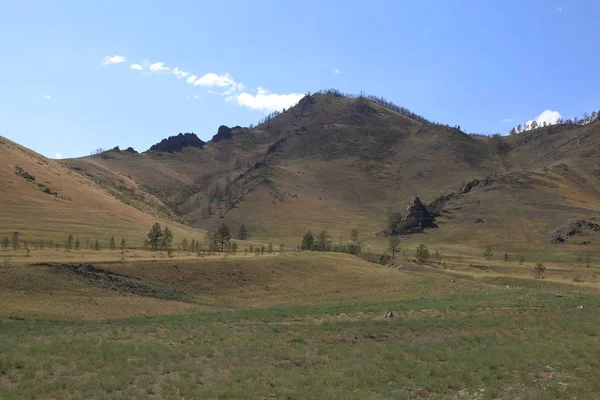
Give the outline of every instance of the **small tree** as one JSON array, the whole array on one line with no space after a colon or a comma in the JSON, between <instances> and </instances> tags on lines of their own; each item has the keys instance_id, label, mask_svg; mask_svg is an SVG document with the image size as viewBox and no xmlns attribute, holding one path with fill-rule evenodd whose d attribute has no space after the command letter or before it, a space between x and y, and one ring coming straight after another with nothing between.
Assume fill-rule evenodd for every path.
<instances>
[{"instance_id":1,"label":"small tree","mask_svg":"<svg viewBox=\"0 0 600 400\"><path fill-rule=\"evenodd\" d=\"M145 239L143 244L143 248L144 250L148 250L150 247L149 240L147 239Z\"/></svg>"},{"instance_id":2,"label":"small tree","mask_svg":"<svg viewBox=\"0 0 600 400\"><path fill-rule=\"evenodd\" d=\"M30 257L30 250L27 242L25 240L24 247L24 248L26 252L25 257Z\"/></svg>"},{"instance_id":3,"label":"small tree","mask_svg":"<svg viewBox=\"0 0 600 400\"><path fill-rule=\"evenodd\" d=\"M310 230L303 237L303 239L301 245L301 250L312 250L314 246L314 237Z\"/></svg>"},{"instance_id":4,"label":"small tree","mask_svg":"<svg viewBox=\"0 0 600 400\"><path fill-rule=\"evenodd\" d=\"M389 262L391 263L395 263L395 260L396 254L400 252L400 238L397 236L392 236L389 238L387 251L389 255Z\"/></svg>"},{"instance_id":5,"label":"small tree","mask_svg":"<svg viewBox=\"0 0 600 400\"><path fill-rule=\"evenodd\" d=\"M504 257L504 262L508 262L509 261L509 257L507 253L508 252L505 252Z\"/></svg>"},{"instance_id":6,"label":"small tree","mask_svg":"<svg viewBox=\"0 0 600 400\"><path fill-rule=\"evenodd\" d=\"M75 250L78 251L80 250L80 240L77 238L75 241Z\"/></svg>"},{"instance_id":7,"label":"small tree","mask_svg":"<svg viewBox=\"0 0 600 400\"><path fill-rule=\"evenodd\" d=\"M116 243L114 237L111 236L110 240L109 241L109 249L111 250L115 250L116 248Z\"/></svg>"},{"instance_id":8,"label":"small tree","mask_svg":"<svg viewBox=\"0 0 600 400\"><path fill-rule=\"evenodd\" d=\"M94 250L100 250L99 240L98 242L97 238L94 243ZM58 244L57 245L58 247Z\"/></svg>"},{"instance_id":9,"label":"small tree","mask_svg":"<svg viewBox=\"0 0 600 400\"><path fill-rule=\"evenodd\" d=\"M235 254L237 253L237 243L234 241L233 241L230 246L230 253Z\"/></svg>"},{"instance_id":10,"label":"small tree","mask_svg":"<svg viewBox=\"0 0 600 400\"><path fill-rule=\"evenodd\" d=\"M260 248L257 246L255 249L255 256L257 256L257 258L260 254Z\"/></svg>"},{"instance_id":11,"label":"small tree","mask_svg":"<svg viewBox=\"0 0 600 400\"><path fill-rule=\"evenodd\" d=\"M484 258L488 260L491 260L493 256L493 252L491 246L487 246L483 254Z\"/></svg>"},{"instance_id":12,"label":"small tree","mask_svg":"<svg viewBox=\"0 0 600 400\"><path fill-rule=\"evenodd\" d=\"M348 252L351 254L356 254L360 253L362 245L362 242L359 236L359 234L358 229L354 229L351 231L350 238L350 242L348 246Z\"/></svg>"},{"instance_id":13,"label":"small tree","mask_svg":"<svg viewBox=\"0 0 600 400\"><path fill-rule=\"evenodd\" d=\"M416 258L418 263L420 264L424 264L429 257L429 253L428 249L426 245L422 243L420 243L416 250Z\"/></svg>"},{"instance_id":14,"label":"small tree","mask_svg":"<svg viewBox=\"0 0 600 400\"><path fill-rule=\"evenodd\" d=\"M184 238L181 243L181 249L185 252L189 251L188 250L189 245L187 240L188 239L184 237Z\"/></svg>"},{"instance_id":15,"label":"small tree","mask_svg":"<svg viewBox=\"0 0 600 400\"><path fill-rule=\"evenodd\" d=\"M331 251L331 236L328 231L324 230L322 231L321 231L317 237L317 241L316 246L318 251L322 251L326 252Z\"/></svg>"},{"instance_id":16,"label":"small tree","mask_svg":"<svg viewBox=\"0 0 600 400\"><path fill-rule=\"evenodd\" d=\"M162 233L162 237L160 245L161 250L162 250L166 251L169 256L171 256L173 239L173 235L171 230L167 227L165 227Z\"/></svg>"},{"instance_id":17,"label":"small tree","mask_svg":"<svg viewBox=\"0 0 600 400\"><path fill-rule=\"evenodd\" d=\"M163 232L159 223L154 223L156 224L153 224L147 236L148 236L148 244L150 249L154 251L158 250L162 242L163 234Z\"/></svg>"},{"instance_id":18,"label":"small tree","mask_svg":"<svg viewBox=\"0 0 600 400\"><path fill-rule=\"evenodd\" d=\"M537 279L543 279L544 277L544 273L546 270L546 266L543 264L538 262L534 267L534 278Z\"/></svg>"},{"instance_id":19,"label":"small tree","mask_svg":"<svg viewBox=\"0 0 600 400\"><path fill-rule=\"evenodd\" d=\"M15 250L20 248L19 238L20 232L16 231L14 231L12 235L12 242L11 240L12 248Z\"/></svg>"},{"instance_id":20,"label":"small tree","mask_svg":"<svg viewBox=\"0 0 600 400\"><path fill-rule=\"evenodd\" d=\"M585 254L585 259L586 267L590 267L590 266L592 259L591 255L588 253Z\"/></svg>"},{"instance_id":21,"label":"small tree","mask_svg":"<svg viewBox=\"0 0 600 400\"><path fill-rule=\"evenodd\" d=\"M192 239L190 245L190 250L191 252L195 252L196 250L196 243L195 239Z\"/></svg>"},{"instance_id":22,"label":"small tree","mask_svg":"<svg viewBox=\"0 0 600 400\"><path fill-rule=\"evenodd\" d=\"M279 251L280 253L284 253L285 251L285 246L282 242L279 247Z\"/></svg>"},{"instance_id":23,"label":"small tree","mask_svg":"<svg viewBox=\"0 0 600 400\"><path fill-rule=\"evenodd\" d=\"M261 244L260 249L260 254L263 255L264 255L265 251L265 246Z\"/></svg>"},{"instance_id":24,"label":"small tree","mask_svg":"<svg viewBox=\"0 0 600 400\"><path fill-rule=\"evenodd\" d=\"M121 251L125 251L126 249L126 242L125 238L122 238L120 245L120 247Z\"/></svg>"},{"instance_id":25,"label":"small tree","mask_svg":"<svg viewBox=\"0 0 600 400\"><path fill-rule=\"evenodd\" d=\"M522 256L520 256L519 259L519 264L522 265L524 264L525 260L526 259Z\"/></svg>"},{"instance_id":26,"label":"small tree","mask_svg":"<svg viewBox=\"0 0 600 400\"><path fill-rule=\"evenodd\" d=\"M73 246L73 238L72 234L70 234L65 241L65 251L68 251L72 250Z\"/></svg>"},{"instance_id":27,"label":"small tree","mask_svg":"<svg viewBox=\"0 0 600 400\"><path fill-rule=\"evenodd\" d=\"M269 242L268 245L268 250L267 250L269 254L273 253L273 246L272 242Z\"/></svg>"},{"instance_id":28,"label":"small tree","mask_svg":"<svg viewBox=\"0 0 600 400\"><path fill-rule=\"evenodd\" d=\"M239 229L239 236L240 240L247 240L248 236L248 232L247 229L244 224L242 224Z\"/></svg>"},{"instance_id":29,"label":"small tree","mask_svg":"<svg viewBox=\"0 0 600 400\"><path fill-rule=\"evenodd\" d=\"M576 262L580 265L578 266L582 267L584 261L584 257L583 254L578 254L576 257Z\"/></svg>"},{"instance_id":30,"label":"small tree","mask_svg":"<svg viewBox=\"0 0 600 400\"><path fill-rule=\"evenodd\" d=\"M10 244L10 241L8 237L6 235L2 240L1 244L2 244L3 249L6 251L8 248Z\"/></svg>"}]
</instances>

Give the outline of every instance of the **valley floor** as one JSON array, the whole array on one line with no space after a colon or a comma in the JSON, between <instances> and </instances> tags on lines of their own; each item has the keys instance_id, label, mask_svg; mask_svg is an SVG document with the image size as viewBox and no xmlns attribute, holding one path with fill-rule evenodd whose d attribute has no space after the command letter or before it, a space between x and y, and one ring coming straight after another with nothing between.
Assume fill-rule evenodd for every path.
<instances>
[{"instance_id":1,"label":"valley floor","mask_svg":"<svg viewBox=\"0 0 600 400\"><path fill-rule=\"evenodd\" d=\"M93 268L77 270L62 262L33 265L9 262L0 265L0 398L13 399L40 398L177 399L255 398L308 399L320 398L443 399L594 399L600 388L597 378L600 356L598 323L600 298L596 285L508 276L471 267L447 266L423 267L407 264L399 270L382 267L349 255L328 253L290 253L280 255L159 259L94 262Z\"/></svg>"}]
</instances>

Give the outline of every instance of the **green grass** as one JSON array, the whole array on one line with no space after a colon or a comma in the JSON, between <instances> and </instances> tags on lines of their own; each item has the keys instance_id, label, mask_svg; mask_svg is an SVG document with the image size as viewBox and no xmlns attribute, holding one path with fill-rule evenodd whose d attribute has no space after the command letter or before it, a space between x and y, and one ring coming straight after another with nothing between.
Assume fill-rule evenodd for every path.
<instances>
[{"instance_id":1,"label":"green grass","mask_svg":"<svg viewBox=\"0 0 600 400\"><path fill-rule=\"evenodd\" d=\"M199 398L365 399L370 398L393 399L431 398L450 399L523 399L594 398L600 387L595 373L600 366L600 347L598 343L597 313L600 297L595 293L580 294L569 286L559 288L546 282L509 290L500 280L482 290L457 292L436 297L377 302L362 301L334 304L275 308L90 322L40 322L5 320L0 325L0 397L7 399L46 398L140 398ZM391 319L381 318L388 310L397 315Z\"/></svg>"}]
</instances>

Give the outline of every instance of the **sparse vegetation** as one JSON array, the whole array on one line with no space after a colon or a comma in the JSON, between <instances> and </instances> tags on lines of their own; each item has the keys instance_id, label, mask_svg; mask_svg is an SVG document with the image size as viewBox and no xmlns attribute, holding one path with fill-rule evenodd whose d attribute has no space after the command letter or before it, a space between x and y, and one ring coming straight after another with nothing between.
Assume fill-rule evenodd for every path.
<instances>
[{"instance_id":1,"label":"sparse vegetation","mask_svg":"<svg viewBox=\"0 0 600 400\"><path fill-rule=\"evenodd\" d=\"M484 258L487 260L491 260L493 256L493 251L491 247L492 246L487 246L483 254Z\"/></svg>"},{"instance_id":2,"label":"sparse vegetation","mask_svg":"<svg viewBox=\"0 0 600 400\"><path fill-rule=\"evenodd\" d=\"M429 253L428 249L426 245L422 243L420 243L417 248L415 254L416 259L418 264L422 264L421 265L425 263L429 257Z\"/></svg>"},{"instance_id":3,"label":"sparse vegetation","mask_svg":"<svg viewBox=\"0 0 600 400\"><path fill-rule=\"evenodd\" d=\"M546 266L543 264L538 262L538 263L535 264L534 269L534 278L538 279L542 279L544 278L544 274L546 270Z\"/></svg>"}]
</instances>

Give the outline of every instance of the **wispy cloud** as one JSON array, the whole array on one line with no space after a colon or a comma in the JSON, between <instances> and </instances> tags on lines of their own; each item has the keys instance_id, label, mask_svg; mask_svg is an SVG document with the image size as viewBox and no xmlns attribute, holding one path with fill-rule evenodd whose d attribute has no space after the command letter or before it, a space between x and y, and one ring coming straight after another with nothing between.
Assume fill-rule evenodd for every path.
<instances>
[{"instance_id":1,"label":"wispy cloud","mask_svg":"<svg viewBox=\"0 0 600 400\"><path fill-rule=\"evenodd\" d=\"M43 96L45 100L51 100L52 98L50 95L46 94Z\"/></svg>"},{"instance_id":2,"label":"wispy cloud","mask_svg":"<svg viewBox=\"0 0 600 400\"><path fill-rule=\"evenodd\" d=\"M514 118L506 118L501 121L507 123L514 122Z\"/></svg>"},{"instance_id":3,"label":"wispy cloud","mask_svg":"<svg viewBox=\"0 0 600 400\"><path fill-rule=\"evenodd\" d=\"M179 70L176 66L171 72L179 78L184 78L188 76L189 74L190 73Z\"/></svg>"},{"instance_id":4,"label":"wispy cloud","mask_svg":"<svg viewBox=\"0 0 600 400\"><path fill-rule=\"evenodd\" d=\"M562 5L561 5L557 7L556 6L556 10L560 13L564 12L563 11Z\"/></svg>"},{"instance_id":5,"label":"wispy cloud","mask_svg":"<svg viewBox=\"0 0 600 400\"><path fill-rule=\"evenodd\" d=\"M332 72L335 74L339 74L342 72L338 69L336 69Z\"/></svg>"},{"instance_id":6,"label":"wispy cloud","mask_svg":"<svg viewBox=\"0 0 600 400\"><path fill-rule=\"evenodd\" d=\"M63 157L61 153L56 152L55 155L55 159L62 159Z\"/></svg>"},{"instance_id":7,"label":"wispy cloud","mask_svg":"<svg viewBox=\"0 0 600 400\"><path fill-rule=\"evenodd\" d=\"M296 104L304 95L299 93L280 94L272 93L261 87L257 87L255 95L244 90L246 86L235 80L229 73L219 74L211 72L207 73L202 76L191 74L176 67L171 69L162 62L150 63L147 59L141 64L131 64L130 69L142 71L143 70L148 70L155 73L170 72L180 79L186 78L186 82L196 87L217 88L220 90L218 91L209 90L210 93L226 96L226 101L235 101L238 105L257 110L261 110L267 112L288 108ZM120 56L105 57L105 63L112 64L125 61L125 58ZM199 95L186 96L187 99L199 99ZM337 74L341 72L338 68L333 72Z\"/></svg>"},{"instance_id":8,"label":"wispy cloud","mask_svg":"<svg viewBox=\"0 0 600 400\"><path fill-rule=\"evenodd\" d=\"M105 56L101 65L109 65L121 63L127 60L126 59L126 58L122 56L118 55L113 55L115 56Z\"/></svg>"},{"instance_id":9,"label":"wispy cloud","mask_svg":"<svg viewBox=\"0 0 600 400\"><path fill-rule=\"evenodd\" d=\"M185 99L190 99L195 100L200 98L200 95L189 95L185 97L187 98Z\"/></svg>"},{"instance_id":10,"label":"wispy cloud","mask_svg":"<svg viewBox=\"0 0 600 400\"><path fill-rule=\"evenodd\" d=\"M165 72L170 70L170 68L165 66L163 62L157 62L150 65L149 70L152 72Z\"/></svg>"}]
</instances>

